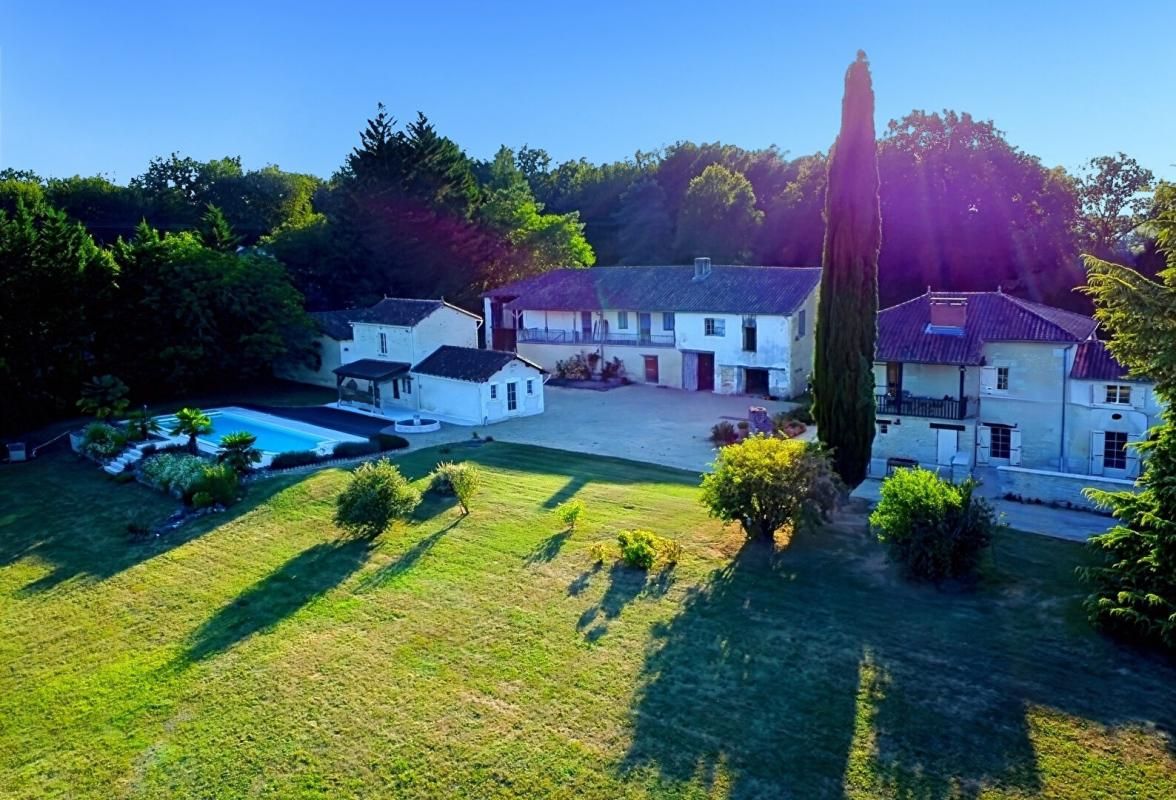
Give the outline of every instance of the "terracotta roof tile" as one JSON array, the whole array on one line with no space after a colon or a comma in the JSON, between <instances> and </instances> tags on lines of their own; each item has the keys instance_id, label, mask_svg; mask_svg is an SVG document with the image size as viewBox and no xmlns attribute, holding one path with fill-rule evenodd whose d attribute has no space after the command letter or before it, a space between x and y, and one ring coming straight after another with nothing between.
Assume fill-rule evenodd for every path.
<instances>
[{"instance_id":1,"label":"terracotta roof tile","mask_svg":"<svg viewBox=\"0 0 1176 800\"><path fill-rule=\"evenodd\" d=\"M1103 380L1107 381L1130 380L1127 369L1117 361L1107 348L1104 342L1096 340L1082 342L1078 347L1074 363L1071 370L1071 378L1081 380Z\"/></svg>"}]
</instances>

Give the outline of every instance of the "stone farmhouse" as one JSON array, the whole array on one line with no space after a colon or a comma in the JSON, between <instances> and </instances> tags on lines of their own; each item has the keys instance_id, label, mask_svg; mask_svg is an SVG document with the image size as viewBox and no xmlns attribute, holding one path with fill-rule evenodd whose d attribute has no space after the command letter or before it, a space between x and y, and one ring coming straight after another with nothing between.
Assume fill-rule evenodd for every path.
<instances>
[{"instance_id":1,"label":"stone farmhouse","mask_svg":"<svg viewBox=\"0 0 1176 800\"><path fill-rule=\"evenodd\" d=\"M696 391L786 397L804 393L812 367L819 268L713 266L708 258L698 258L692 266L627 266L556 270L491 290L483 295L487 342L497 350L513 351L552 372L560 362L578 355L595 355L597 364L620 358L629 380Z\"/></svg>"}]
</instances>

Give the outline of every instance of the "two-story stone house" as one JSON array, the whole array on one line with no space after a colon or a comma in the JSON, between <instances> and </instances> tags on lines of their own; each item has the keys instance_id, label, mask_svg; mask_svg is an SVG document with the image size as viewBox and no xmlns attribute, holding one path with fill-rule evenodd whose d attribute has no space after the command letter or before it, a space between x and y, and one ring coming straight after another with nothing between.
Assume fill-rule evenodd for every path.
<instances>
[{"instance_id":1,"label":"two-story stone house","mask_svg":"<svg viewBox=\"0 0 1176 800\"><path fill-rule=\"evenodd\" d=\"M583 269L559 269L495 289L483 294L488 343L499 350L513 350L549 370L577 354L595 355L597 364L620 359L630 380L692 390L790 397L804 393L812 365L814 327L820 268L712 266L709 259L699 257L692 266L626 266Z\"/></svg>"},{"instance_id":2,"label":"two-story stone house","mask_svg":"<svg viewBox=\"0 0 1176 800\"><path fill-rule=\"evenodd\" d=\"M480 317L441 300L387 298L368 308L318 312L313 315L320 327L318 364L293 369L281 377L338 388L338 405L387 416L404 416L417 413L456 424L487 424L512 417L541 413L544 407L544 370L513 353L478 348Z\"/></svg>"},{"instance_id":3,"label":"two-story stone house","mask_svg":"<svg viewBox=\"0 0 1176 800\"><path fill-rule=\"evenodd\" d=\"M929 293L879 312L875 372L877 428L871 470L876 475L908 462L956 469L957 474L981 466L1004 466L1121 478L1138 475L1138 457L1128 444L1142 439L1161 411L1150 383L1129 377L1097 338L1097 322L1083 315L1026 301L998 291L985 293Z\"/></svg>"}]
</instances>

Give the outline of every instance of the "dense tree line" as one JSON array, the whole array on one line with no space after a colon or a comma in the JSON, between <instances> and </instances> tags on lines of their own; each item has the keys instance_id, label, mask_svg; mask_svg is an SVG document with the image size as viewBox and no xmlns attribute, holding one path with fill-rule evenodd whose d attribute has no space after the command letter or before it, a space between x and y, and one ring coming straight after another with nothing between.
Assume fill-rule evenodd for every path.
<instances>
[{"instance_id":1,"label":"dense tree line","mask_svg":"<svg viewBox=\"0 0 1176 800\"><path fill-rule=\"evenodd\" d=\"M269 166L247 171L237 156L201 161L177 154L155 159L123 186L102 175L44 179L25 170L0 170L0 282L6 306L0 312L0 374L6 381L5 429L70 408L82 380L96 373L119 373L140 397L166 385L177 391L268 370L267 361L299 354L307 320L299 311L365 305L387 294L439 297L473 306L484 288L554 267L674 262L705 254L719 261L781 265L820 264L828 158L822 152L793 158L778 149L746 150L729 144L681 142L614 163L595 164L581 158L556 165L542 148L501 148L490 161L474 160L421 115L401 126L381 106L335 173L326 180ZM996 127L963 114L915 112L889 125L878 146L883 232L879 269L881 303L897 302L931 285L943 289L991 289L997 282L1032 297L1073 306L1088 302L1071 290L1081 283L1080 251L1125 262L1153 276L1164 262L1146 225L1152 174L1122 153L1093 160L1075 175L1049 168L1009 143ZM159 343L131 331L146 324L168 339Z\"/></svg>"}]
</instances>

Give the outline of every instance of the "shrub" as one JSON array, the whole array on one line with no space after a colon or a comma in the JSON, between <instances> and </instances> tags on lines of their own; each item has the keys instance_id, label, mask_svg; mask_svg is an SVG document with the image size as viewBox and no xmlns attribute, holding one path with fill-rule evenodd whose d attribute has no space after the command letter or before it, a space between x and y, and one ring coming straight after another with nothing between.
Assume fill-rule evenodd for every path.
<instances>
[{"instance_id":1,"label":"shrub","mask_svg":"<svg viewBox=\"0 0 1176 800\"><path fill-rule=\"evenodd\" d=\"M408 516L421 501L420 493L410 484L393 464L386 459L362 464L355 470L347 487L338 497L335 521L339 526L361 535L374 536L384 531L394 519Z\"/></svg>"},{"instance_id":2,"label":"shrub","mask_svg":"<svg viewBox=\"0 0 1176 800\"><path fill-rule=\"evenodd\" d=\"M238 475L245 475L252 469L253 465L261 460L261 452L252 446L256 443L256 438L253 434L246 432L233 432L223 436L220 441L221 451L218 455L218 461L228 466Z\"/></svg>"},{"instance_id":3,"label":"shrub","mask_svg":"<svg viewBox=\"0 0 1176 800\"><path fill-rule=\"evenodd\" d=\"M578 499L573 499L564 502L555 508L555 513L560 522L566 526L568 530L574 531L578 522L584 511L584 503Z\"/></svg>"},{"instance_id":4,"label":"shrub","mask_svg":"<svg viewBox=\"0 0 1176 800\"><path fill-rule=\"evenodd\" d=\"M739 420L736 424L737 429L742 433L746 433L750 428L750 422L747 420Z\"/></svg>"},{"instance_id":5,"label":"shrub","mask_svg":"<svg viewBox=\"0 0 1176 800\"><path fill-rule=\"evenodd\" d=\"M336 444L333 449L333 457L338 458L349 458L372 454L380 452L380 448L379 444L373 441L344 441Z\"/></svg>"},{"instance_id":6,"label":"shrub","mask_svg":"<svg viewBox=\"0 0 1176 800\"><path fill-rule=\"evenodd\" d=\"M900 469L882 483L880 501L870 517L870 522L880 541L888 545L893 557L901 563L909 576L917 579L937 581L970 573L978 565L983 548L990 544L997 523L994 510L984 499L974 495L975 482L970 479L957 486L924 469Z\"/></svg>"},{"instance_id":7,"label":"shrub","mask_svg":"<svg viewBox=\"0 0 1176 800\"><path fill-rule=\"evenodd\" d=\"M127 416L126 429L133 441L146 441L152 434L160 432L161 428L157 420L144 409L130 412Z\"/></svg>"},{"instance_id":8,"label":"shrub","mask_svg":"<svg viewBox=\"0 0 1176 800\"><path fill-rule=\"evenodd\" d=\"M76 405L84 413L94 415L96 419L101 420L121 415L128 406L127 395L129 390L126 384L116 376L107 374L93 378L83 386L81 396Z\"/></svg>"},{"instance_id":9,"label":"shrub","mask_svg":"<svg viewBox=\"0 0 1176 800\"><path fill-rule=\"evenodd\" d=\"M198 408L186 407L179 410L175 416L175 422L169 433L173 435L183 435L188 437L188 450L192 455L196 455L198 451L197 437L211 432L213 426L211 418Z\"/></svg>"},{"instance_id":10,"label":"shrub","mask_svg":"<svg viewBox=\"0 0 1176 800\"><path fill-rule=\"evenodd\" d=\"M108 424L95 422L87 425L83 432L81 451L85 454L95 459L104 461L113 458L121 453L126 448L127 440L126 434Z\"/></svg>"},{"instance_id":11,"label":"shrub","mask_svg":"<svg viewBox=\"0 0 1176 800\"><path fill-rule=\"evenodd\" d=\"M431 476L431 489L435 490L440 494L451 494L457 497L458 503L464 515L469 513L468 502L477 490L480 484L481 475L477 465L469 462L445 462L437 465Z\"/></svg>"},{"instance_id":12,"label":"shrub","mask_svg":"<svg viewBox=\"0 0 1176 800\"><path fill-rule=\"evenodd\" d=\"M625 373L625 364L617 357L613 357L611 360L604 363L601 368L601 380L607 380L624 377Z\"/></svg>"},{"instance_id":13,"label":"shrub","mask_svg":"<svg viewBox=\"0 0 1176 800\"><path fill-rule=\"evenodd\" d=\"M406 438L394 434L378 433L372 438L378 446L380 451L389 451L409 448L410 444Z\"/></svg>"},{"instance_id":14,"label":"shrub","mask_svg":"<svg viewBox=\"0 0 1176 800\"><path fill-rule=\"evenodd\" d=\"M575 380L587 380L591 378L592 368L584 353L572 355L567 361L556 361L555 374L559 378Z\"/></svg>"},{"instance_id":15,"label":"shrub","mask_svg":"<svg viewBox=\"0 0 1176 800\"><path fill-rule=\"evenodd\" d=\"M199 509L206 508L212 506L215 502L212 495L208 492L204 491L198 491L193 494L192 501L192 507Z\"/></svg>"},{"instance_id":16,"label":"shrub","mask_svg":"<svg viewBox=\"0 0 1176 800\"><path fill-rule=\"evenodd\" d=\"M711 442L718 446L728 445L734 443L738 437L735 427L729 421L721 421L712 427L710 437Z\"/></svg>"},{"instance_id":17,"label":"shrub","mask_svg":"<svg viewBox=\"0 0 1176 800\"><path fill-rule=\"evenodd\" d=\"M274 456L270 463L270 469L283 469L307 465L316 463L320 460L320 456L314 451L306 450L308 451L291 451L280 453Z\"/></svg>"},{"instance_id":18,"label":"shrub","mask_svg":"<svg viewBox=\"0 0 1176 800\"><path fill-rule=\"evenodd\" d=\"M163 453L152 457L144 461L140 469L141 475L146 482L160 490L174 493L184 499L190 498L195 490L197 482L203 477L204 469L207 463L204 459L184 453Z\"/></svg>"},{"instance_id":19,"label":"shrub","mask_svg":"<svg viewBox=\"0 0 1176 800\"><path fill-rule=\"evenodd\" d=\"M204 467L201 477L194 483L192 499L195 506L195 494L207 494L213 502L225 506L231 505L236 499L239 486L239 475L227 462Z\"/></svg>"},{"instance_id":20,"label":"shrub","mask_svg":"<svg viewBox=\"0 0 1176 800\"><path fill-rule=\"evenodd\" d=\"M680 544L675 540L658 536L647 530L633 529L619 532L617 538L621 560L628 566L640 569L649 569L659 560L668 565L676 564L681 554Z\"/></svg>"},{"instance_id":21,"label":"shrub","mask_svg":"<svg viewBox=\"0 0 1176 800\"><path fill-rule=\"evenodd\" d=\"M830 458L818 445L797 441L754 435L741 442L722 449L714 465L714 471L703 478L701 500L713 516L728 522L739 522L747 535L771 540L777 530L788 524L795 528L818 517L826 516L836 505L843 488L833 472Z\"/></svg>"}]
</instances>

